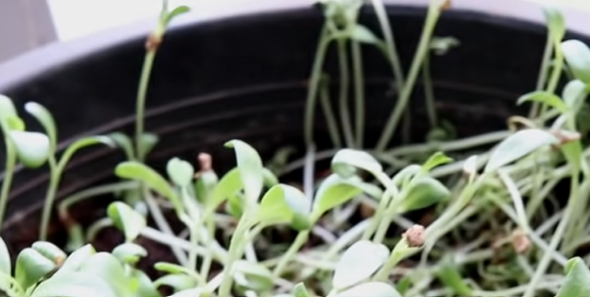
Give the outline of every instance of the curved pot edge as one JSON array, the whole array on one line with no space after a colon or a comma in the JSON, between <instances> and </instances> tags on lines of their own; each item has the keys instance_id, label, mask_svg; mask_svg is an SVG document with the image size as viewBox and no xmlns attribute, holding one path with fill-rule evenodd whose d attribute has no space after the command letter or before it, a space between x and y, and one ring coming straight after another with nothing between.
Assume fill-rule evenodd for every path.
<instances>
[{"instance_id":1,"label":"curved pot edge","mask_svg":"<svg viewBox=\"0 0 590 297\"><path fill-rule=\"evenodd\" d=\"M112 46L131 41L144 39L155 25L155 19L147 19L122 27L107 30L77 39L64 42L50 44L23 54L0 65L0 91L8 89L32 77L59 67L71 61L82 59L86 56ZM306 9L318 1L314 0L283 0L279 1L269 0L235 0L237 5L216 4L200 7L187 14L180 17L171 25L171 29L185 26L196 23L204 23L221 20L227 18L245 17L258 14L264 14L295 9ZM453 0L451 9L473 11L499 17L510 18L537 23L544 23L541 5L527 0ZM589 14L566 7L560 8L566 17L568 28L574 32L588 32L585 20ZM425 7L431 0L382 0L388 5L397 5Z\"/></svg>"}]
</instances>

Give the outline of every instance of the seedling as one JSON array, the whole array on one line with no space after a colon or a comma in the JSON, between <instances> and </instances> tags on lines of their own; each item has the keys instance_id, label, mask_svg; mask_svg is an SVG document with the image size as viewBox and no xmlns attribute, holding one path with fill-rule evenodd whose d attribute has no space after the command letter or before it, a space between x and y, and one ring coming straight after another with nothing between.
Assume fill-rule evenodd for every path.
<instances>
[{"instance_id":1,"label":"seedling","mask_svg":"<svg viewBox=\"0 0 590 297\"><path fill-rule=\"evenodd\" d=\"M362 0L328 0L320 2L325 18L309 80L303 134L307 146L301 160L292 161L293 146L277 150L275 158L266 164L255 147L244 139L231 139L224 144L235 153L236 166L225 172L217 172L211 154L199 153L196 164L176 157L170 158L163 173L158 171L145 161L160 137L144 132L144 113L151 69L171 19L189 10L184 6L169 10L165 0L158 23L146 41L146 53L138 89L134 138L119 132L76 140L57 158L58 133L52 114L39 103L29 102L23 108L42 125L44 132L28 131L10 98L0 95L0 122L6 146L6 169L0 194L0 223L6 208L14 169L17 163L33 169L48 164L51 175L40 227L40 240L18 254L14 268L6 244L0 240L0 287L9 297L84 296L164 297L160 290L172 290L171 297L204 296L343 297L372 296L538 296L574 297L590 295L586 230L589 224L590 154L584 126L588 116L583 112L590 89L590 50L582 41L565 39L565 19L556 9L544 8L549 33L536 88L514 100L517 105L532 105L528 116L510 116L505 130L463 138L453 126L471 123L448 123L437 112L430 68L460 41L452 37L432 36L438 19L450 5L450 1L431 0L418 47L407 75L402 72L393 33L382 1L372 1L383 37L358 21ZM59 204L59 216L71 235L66 252L46 240L51 208L68 162L79 149L101 143L120 148L127 158L112 170L123 181L102 185L72 194ZM365 140L365 81L363 69L363 47L377 47L396 79L391 83L399 99L374 149L368 149ZM388 149L394 132L408 134L411 115L406 107L421 74L430 129L422 144L401 143L397 148ZM100 220L85 230L68 212L69 207L82 200L110 193L122 199L111 203ZM177 261L149 263L162 274L152 280L140 265L151 252L147 239L170 247ZM315 106L319 98L334 147L325 151L318 147L313 134ZM98 252L88 242L105 226L114 226L125 238L108 252ZM322 72L331 45L336 45L339 73L333 78ZM331 107L329 83L339 84L337 111ZM302 180L292 180L284 174L302 168ZM567 200L556 185L569 184ZM174 230L172 220L181 221L185 230ZM354 99L354 116L348 108L350 93ZM567 84L560 89L564 69L568 74ZM317 161L331 159L329 169ZM149 224L148 213L156 224Z\"/></svg>"}]
</instances>

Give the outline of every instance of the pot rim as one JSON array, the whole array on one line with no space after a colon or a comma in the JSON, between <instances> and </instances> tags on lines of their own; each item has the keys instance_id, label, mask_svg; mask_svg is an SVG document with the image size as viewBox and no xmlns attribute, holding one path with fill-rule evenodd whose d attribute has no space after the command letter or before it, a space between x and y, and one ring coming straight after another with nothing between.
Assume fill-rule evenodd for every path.
<instances>
[{"instance_id":1,"label":"pot rim","mask_svg":"<svg viewBox=\"0 0 590 297\"><path fill-rule=\"evenodd\" d=\"M31 78L59 68L73 61L80 60L109 48L124 44L132 41L144 39L155 26L155 17L139 21L120 27L109 29L76 39L48 44L13 58L0 64L0 91L7 90L14 86L24 83ZM188 13L179 17L170 25L170 29L176 29L191 25L262 14L270 14L285 11L310 8L318 0L233 0L238 3L234 5L223 4L216 0L202 7L195 7ZM513 19L539 24L545 24L541 5L530 0L453 0L451 10L467 11L486 14L494 17ZM568 30L574 33L588 33L586 19L590 14L568 7L561 7L561 11L565 17ZM431 0L382 0L387 6L425 7Z\"/></svg>"}]
</instances>

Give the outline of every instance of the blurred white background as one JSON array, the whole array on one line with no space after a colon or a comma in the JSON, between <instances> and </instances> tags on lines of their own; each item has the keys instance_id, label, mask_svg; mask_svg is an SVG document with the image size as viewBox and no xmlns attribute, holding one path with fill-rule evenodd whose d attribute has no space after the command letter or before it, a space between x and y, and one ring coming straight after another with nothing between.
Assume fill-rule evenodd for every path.
<instances>
[{"instance_id":1,"label":"blurred white background","mask_svg":"<svg viewBox=\"0 0 590 297\"><path fill-rule=\"evenodd\" d=\"M90 34L107 29L120 26L138 21L142 19L157 17L161 7L161 0L47 0L49 5L58 38L62 41L72 39ZM170 6L183 5L187 5L193 10L207 2L228 2L221 0L169 0Z\"/></svg>"},{"instance_id":2,"label":"blurred white background","mask_svg":"<svg viewBox=\"0 0 590 297\"><path fill-rule=\"evenodd\" d=\"M120 26L138 21L142 19L157 17L161 4L161 0L47 0L49 5L58 39L62 41L72 39L107 29ZM181 5L187 5L194 11L217 9L223 6L234 5L242 5L246 3L273 1L269 0L169 0L170 6ZM590 0L529 0L538 3L575 7L579 9L590 9ZM492 0L467 0L472 2L483 1L494 1ZM288 1L290 0L273 0L275 1ZM462 3L466 0L457 0ZM311 4L315 0L309 0Z\"/></svg>"}]
</instances>

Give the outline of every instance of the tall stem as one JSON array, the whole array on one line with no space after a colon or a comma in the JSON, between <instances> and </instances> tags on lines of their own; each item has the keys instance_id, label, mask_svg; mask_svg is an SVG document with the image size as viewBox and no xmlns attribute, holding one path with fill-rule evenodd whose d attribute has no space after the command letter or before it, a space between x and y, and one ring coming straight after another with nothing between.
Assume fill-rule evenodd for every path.
<instances>
[{"instance_id":1,"label":"tall stem","mask_svg":"<svg viewBox=\"0 0 590 297\"><path fill-rule=\"evenodd\" d=\"M6 154L6 164L4 174L4 178L2 182L2 188L0 194L0 230L1 230L3 223L7 205L11 185L14 173L14 168L16 164L17 157L16 156L16 152L14 147L10 140L6 136L5 140Z\"/></svg>"},{"instance_id":2,"label":"tall stem","mask_svg":"<svg viewBox=\"0 0 590 297\"><path fill-rule=\"evenodd\" d=\"M327 80L324 80L323 87L320 93L320 102L322 106L330 135L332 141L335 148L341 148L342 144L336 119L334 114L330 103L329 86Z\"/></svg>"},{"instance_id":3,"label":"tall stem","mask_svg":"<svg viewBox=\"0 0 590 297\"><path fill-rule=\"evenodd\" d=\"M328 29L325 25L321 34L320 39L316 53L314 62L309 80L309 87L306 100L306 109L304 126L305 140L307 145L313 144L313 131L315 108L315 104L319 87L321 80L321 72L330 41L328 34Z\"/></svg>"},{"instance_id":4,"label":"tall stem","mask_svg":"<svg viewBox=\"0 0 590 297\"><path fill-rule=\"evenodd\" d=\"M392 68L392 71L395 77L395 82L398 93L401 91L405 83L405 80L402 69L398 53L397 52L393 31L390 24L385 7L382 0L372 0L375 11L383 32L386 45L389 51L388 53Z\"/></svg>"},{"instance_id":5,"label":"tall stem","mask_svg":"<svg viewBox=\"0 0 590 297\"><path fill-rule=\"evenodd\" d=\"M364 94L365 94L363 73L363 69L361 49L360 45L358 41L353 40L351 44L352 57L353 65L353 76L355 88L355 123L356 147L363 147L364 130L365 120L365 99Z\"/></svg>"},{"instance_id":6,"label":"tall stem","mask_svg":"<svg viewBox=\"0 0 590 297\"><path fill-rule=\"evenodd\" d=\"M210 217L206 218L206 222L208 234L207 239L207 254L204 258L203 262L201 266L200 274L203 278L203 279L207 280L212 262L213 258L213 253L212 249L214 238L215 229L214 218Z\"/></svg>"},{"instance_id":7,"label":"tall stem","mask_svg":"<svg viewBox=\"0 0 590 297\"><path fill-rule=\"evenodd\" d=\"M49 187L47 191L44 203L43 211L39 230L39 240L43 241L47 240L47 232L51 217L51 212L56 193L58 188L63 169L61 165L62 161L58 166L53 155L48 160L50 171L50 176Z\"/></svg>"},{"instance_id":8,"label":"tall stem","mask_svg":"<svg viewBox=\"0 0 590 297\"><path fill-rule=\"evenodd\" d=\"M392 196L394 200L399 194L399 192L395 185L389 180L388 176L383 173L382 175L376 176L380 183L386 188L376 210L375 214L371 219L370 224L367 228L363 234L362 239L367 241L374 234L378 227L381 221L392 198Z\"/></svg>"},{"instance_id":9,"label":"tall stem","mask_svg":"<svg viewBox=\"0 0 590 297\"><path fill-rule=\"evenodd\" d=\"M144 117L147 91L149 83L150 75L154 60L156 55L157 47L155 48L148 48L145 57L144 61L138 89L138 93L136 101L136 129L135 133L136 147L136 157L139 161L143 161L144 157L144 153L142 144L142 137L144 133Z\"/></svg>"},{"instance_id":10,"label":"tall stem","mask_svg":"<svg viewBox=\"0 0 590 297\"><path fill-rule=\"evenodd\" d=\"M348 102L349 72L349 66L347 54L346 43L346 39L341 38L337 40L338 50L338 57L340 73L340 90L339 107L341 124L343 129L345 144L348 147L354 147L354 138L352 130L351 121L349 110Z\"/></svg>"},{"instance_id":11,"label":"tall stem","mask_svg":"<svg viewBox=\"0 0 590 297\"><path fill-rule=\"evenodd\" d=\"M310 232L311 231L308 230L299 232L295 240L291 245L287 251L280 259L279 263L275 267L273 271L273 276L279 277L289 262L299 250L305 243L309 237Z\"/></svg>"},{"instance_id":12,"label":"tall stem","mask_svg":"<svg viewBox=\"0 0 590 297\"><path fill-rule=\"evenodd\" d=\"M551 74L547 88L547 92L554 94L556 90L561 77L564 65L563 53L561 50L560 43L554 44L555 54L555 62L553 70ZM547 113L548 109L548 105L543 105L541 108L541 115Z\"/></svg>"},{"instance_id":13,"label":"tall stem","mask_svg":"<svg viewBox=\"0 0 590 297\"><path fill-rule=\"evenodd\" d=\"M240 259L242 247L241 244L245 236L248 229L248 225L244 219L249 214L244 213L237 227L235 232L232 236L230 243L229 258L227 264L226 262L222 273L223 273L222 281L220 287L218 297L229 297L232 285L233 272L232 271L234 263Z\"/></svg>"},{"instance_id":14,"label":"tall stem","mask_svg":"<svg viewBox=\"0 0 590 297\"><path fill-rule=\"evenodd\" d=\"M412 63L406 84L404 85L394 110L387 123L379 141L376 147L376 151L383 151L387 146L391 139L401 117L406 107L413 90L414 84L421 67L422 62L429 50L430 43L432 34L439 17L441 8L437 5L436 1L432 1L429 7L424 27L422 33L417 51Z\"/></svg>"},{"instance_id":15,"label":"tall stem","mask_svg":"<svg viewBox=\"0 0 590 297\"><path fill-rule=\"evenodd\" d=\"M539 74L536 87L536 90L539 91L543 90L546 83L549 66L551 58L553 51L553 47L552 36L548 33L546 42L543 56ZM540 109L540 103L534 102L532 106L531 110L528 117L535 117L539 115Z\"/></svg>"},{"instance_id":16,"label":"tall stem","mask_svg":"<svg viewBox=\"0 0 590 297\"><path fill-rule=\"evenodd\" d=\"M424 58L424 61L422 67L422 76L424 89L424 93L426 101L426 106L431 128L435 128L438 124L437 117L435 102L433 85L430 76L430 55L427 54Z\"/></svg>"},{"instance_id":17,"label":"tall stem","mask_svg":"<svg viewBox=\"0 0 590 297\"><path fill-rule=\"evenodd\" d=\"M174 237L176 236L171 228L154 198L147 190L144 190L146 203L151 214L158 227L162 232ZM181 265L187 265L188 261L188 257L179 247L175 246L171 246L172 251ZM191 249L193 248L191 245Z\"/></svg>"}]
</instances>

